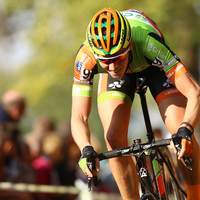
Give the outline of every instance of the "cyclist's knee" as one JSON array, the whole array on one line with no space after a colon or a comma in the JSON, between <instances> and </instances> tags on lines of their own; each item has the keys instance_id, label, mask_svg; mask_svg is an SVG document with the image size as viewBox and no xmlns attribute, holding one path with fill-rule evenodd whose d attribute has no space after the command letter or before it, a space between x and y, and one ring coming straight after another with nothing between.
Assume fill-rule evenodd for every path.
<instances>
[{"instance_id":1,"label":"cyclist's knee","mask_svg":"<svg viewBox=\"0 0 200 200\"><path fill-rule=\"evenodd\" d=\"M113 130L112 132L110 131L105 134L105 138L106 144L108 149L111 150L113 149L120 148L124 147L128 145L126 133L121 133L121 134L119 133L118 135L117 131Z\"/></svg>"}]
</instances>

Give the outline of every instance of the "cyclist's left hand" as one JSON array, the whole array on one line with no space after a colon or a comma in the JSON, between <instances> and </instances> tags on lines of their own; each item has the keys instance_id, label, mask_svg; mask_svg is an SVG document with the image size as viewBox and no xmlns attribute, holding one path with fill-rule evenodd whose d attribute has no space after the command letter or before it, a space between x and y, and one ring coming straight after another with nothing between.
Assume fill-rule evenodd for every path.
<instances>
[{"instance_id":1,"label":"cyclist's left hand","mask_svg":"<svg viewBox=\"0 0 200 200\"><path fill-rule=\"evenodd\" d=\"M193 133L187 128L185 127L180 127L178 130L177 134L180 140L181 140L181 144L182 148L178 155L178 158L179 160L185 155L189 156L191 153L193 148L192 139L192 137L191 139Z\"/></svg>"}]
</instances>

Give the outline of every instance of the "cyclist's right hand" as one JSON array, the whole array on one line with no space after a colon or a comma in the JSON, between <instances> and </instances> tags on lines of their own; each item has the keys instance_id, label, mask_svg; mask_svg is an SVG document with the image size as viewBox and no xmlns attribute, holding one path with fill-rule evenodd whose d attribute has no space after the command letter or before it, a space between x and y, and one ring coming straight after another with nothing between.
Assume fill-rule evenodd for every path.
<instances>
[{"instance_id":1,"label":"cyclist's right hand","mask_svg":"<svg viewBox=\"0 0 200 200\"><path fill-rule=\"evenodd\" d=\"M188 128L184 127L180 127L178 130L177 134L179 139L180 139L182 148L180 152L179 153L178 159L181 159L184 155L189 156L191 153L193 148L192 139L191 139L193 132L191 132Z\"/></svg>"},{"instance_id":2,"label":"cyclist's right hand","mask_svg":"<svg viewBox=\"0 0 200 200\"><path fill-rule=\"evenodd\" d=\"M172 135L171 148L173 144L174 148L172 148L172 150L174 149L176 154L178 154L179 158L178 156L178 159L182 160L183 164L189 169L192 170L192 167L193 159L189 158L188 156L183 154L184 155L180 156L181 150L182 152L184 145L183 147L180 139L178 135L179 134L174 134ZM186 152L186 149L185 150Z\"/></svg>"},{"instance_id":3,"label":"cyclist's right hand","mask_svg":"<svg viewBox=\"0 0 200 200\"><path fill-rule=\"evenodd\" d=\"M91 177L96 176L98 171L100 170L100 168L99 159L97 158L95 158L95 162L94 160L95 166L93 166L94 170L93 169L91 173L91 171L88 167L87 155L88 155L92 152L94 156L94 158L97 154L93 147L91 146L85 146L82 151L82 154L78 164L79 164L79 166L85 174Z\"/></svg>"}]
</instances>

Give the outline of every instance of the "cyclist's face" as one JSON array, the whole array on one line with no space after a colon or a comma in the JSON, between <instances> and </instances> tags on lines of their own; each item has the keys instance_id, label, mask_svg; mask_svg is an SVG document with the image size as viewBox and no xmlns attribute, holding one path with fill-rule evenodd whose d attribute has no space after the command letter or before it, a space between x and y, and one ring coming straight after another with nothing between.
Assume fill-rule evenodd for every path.
<instances>
[{"instance_id":1,"label":"cyclist's face","mask_svg":"<svg viewBox=\"0 0 200 200\"><path fill-rule=\"evenodd\" d=\"M109 56L107 61L106 61L105 57L101 57L104 59L98 59L101 66L103 68L114 78L116 79L121 78L124 74L126 70L128 64L129 56L129 52L130 48L129 47L125 49L122 49L113 56L110 58L113 58L114 59L109 59L110 57Z\"/></svg>"}]
</instances>

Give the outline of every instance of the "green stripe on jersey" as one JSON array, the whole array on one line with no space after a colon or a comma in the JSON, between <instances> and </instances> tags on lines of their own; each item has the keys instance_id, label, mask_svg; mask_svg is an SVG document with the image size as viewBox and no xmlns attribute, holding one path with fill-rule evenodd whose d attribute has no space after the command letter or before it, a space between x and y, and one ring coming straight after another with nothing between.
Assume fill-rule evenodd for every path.
<instances>
[{"instance_id":1,"label":"green stripe on jersey","mask_svg":"<svg viewBox=\"0 0 200 200\"><path fill-rule=\"evenodd\" d=\"M122 99L127 102L131 107L132 103L132 102L131 98L127 95L121 92L117 91L110 91L103 93L98 96L98 100L96 101L98 101L98 105L103 101L109 99Z\"/></svg>"},{"instance_id":2,"label":"green stripe on jersey","mask_svg":"<svg viewBox=\"0 0 200 200\"><path fill-rule=\"evenodd\" d=\"M93 87L92 85L83 85L73 84L72 92L72 96L77 96L88 97L92 97Z\"/></svg>"}]
</instances>

